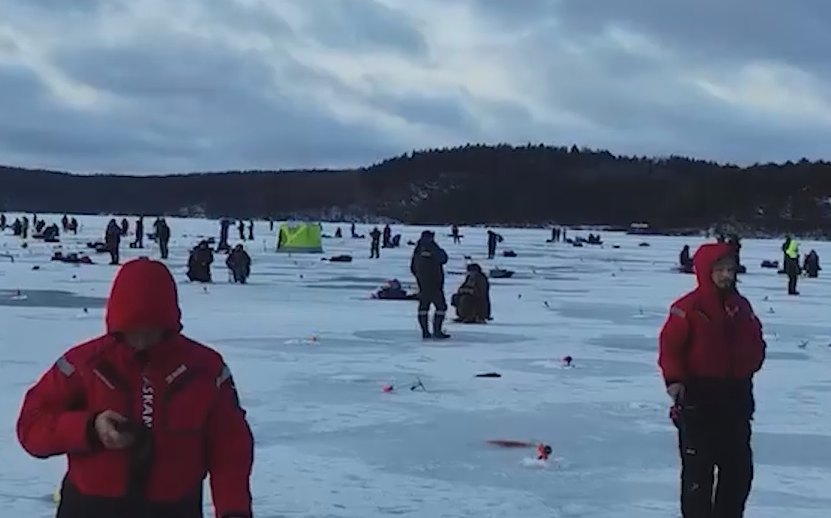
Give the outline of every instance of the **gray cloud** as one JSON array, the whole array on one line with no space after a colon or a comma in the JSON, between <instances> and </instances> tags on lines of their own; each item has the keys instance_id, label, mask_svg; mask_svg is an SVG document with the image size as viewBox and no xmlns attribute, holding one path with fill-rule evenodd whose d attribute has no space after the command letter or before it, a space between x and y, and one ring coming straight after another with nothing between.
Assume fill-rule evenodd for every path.
<instances>
[{"instance_id":1,"label":"gray cloud","mask_svg":"<svg viewBox=\"0 0 831 518\"><path fill-rule=\"evenodd\" d=\"M115 0L0 0L0 163L86 171L144 172L363 165L414 148L470 142L546 142L611 148L614 152L640 154L686 154L745 163L826 156L831 116L826 45L831 39L831 8L814 0L792 3L776 0L680 3L657 0L531 0L505 3L494 0L332 0L325 2L290 0L229 0L222 2L135 0L128 3Z\"/></svg>"},{"instance_id":2,"label":"gray cloud","mask_svg":"<svg viewBox=\"0 0 831 518\"><path fill-rule=\"evenodd\" d=\"M340 0L335 2L306 2L305 8L309 11L309 23L304 28L308 36L315 39L321 44L342 52L376 52L380 49L396 51L408 56L415 57L423 55L427 50L428 45L423 35L407 16L407 10L394 9L373 0Z\"/></svg>"}]
</instances>

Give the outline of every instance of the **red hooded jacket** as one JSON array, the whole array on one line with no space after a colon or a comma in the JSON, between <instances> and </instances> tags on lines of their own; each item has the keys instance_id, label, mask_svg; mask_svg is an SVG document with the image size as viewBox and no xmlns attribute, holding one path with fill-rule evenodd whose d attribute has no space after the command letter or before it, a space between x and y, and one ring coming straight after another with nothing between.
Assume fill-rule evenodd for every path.
<instances>
[{"instance_id":1,"label":"red hooded jacket","mask_svg":"<svg viewBox=\"0 0 831 518\"><path fill-rule=\"evenodd\" d=\"M217 352L180 334L182 327L176 284L165 264L144 258L127 262L116 275L108 301L106 317L107 334L68 350L26 394L17 425L18 439L26 451L39 459L66 454L69 464L63 492L70 486L75 498L64 497L67 506L76 505L65 516L98 516L103 500L110 506L126 500L130 483L128 450L105 450L97 440L93 424L95 415L110 408L147 428L152 438L148 477L139 498L157 516L201 516L201 487L208 473L217 517L251 517L252 502L249 485L253 461L253 439L227 366ZM164 341L151 347L143 359L129 346L119 340L119 332L149 327L167 329L171 333ZM172 512L187 507L188 512Z\"/></svg>"},{"instance_id":2,"label":"red hooded jacket","mask_svg":"<svg viewBox=\"0 0 831 518\"><path fill-rule=\"evenodd\" d=\"M670 314L660 333L658 362L667 385L676 382L686 383L698 379L750 379L762 366L765 356L766 345L762 335L762 327L748 300L735 291L726 296L720 293L711 278L712 267L720 259L736 253L730 245L720 243L709 243L701 246L694 255L693 261L698 287L671 304Z\"/></svg>"}]
</instances>

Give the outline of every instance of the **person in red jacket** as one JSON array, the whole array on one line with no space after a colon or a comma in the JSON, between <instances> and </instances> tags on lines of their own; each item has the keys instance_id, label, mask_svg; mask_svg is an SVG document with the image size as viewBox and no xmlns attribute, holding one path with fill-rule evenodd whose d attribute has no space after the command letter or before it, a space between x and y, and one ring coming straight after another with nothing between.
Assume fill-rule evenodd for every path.
<instances>
[{"instance_id":1,"label":"person in red jacket","mask_svg":"<svg viewBox=\"0 0 831 518\"><path fill-rule=\"evenodd\" d=\"M176 283L164 263L140 257L123 265L113 283L106 311L106 334L69 349L25 395L17 426L17 434L22 447L37 459L65 455L69 466L62 485L57 518L202 518L202 483L208 474L217 518L249 518L253 515L250 482L253 460L253 438L228 368L219 353L181 334L182 326Z\"/></svg>"},{"instance_id":2,"label":"person in red jacket","mask_svg":"<svg viewBox=\"0 0 831 518\"><path fill-rule=\"evenodd\" d=\"M751 445L751 422L755 407L753 392L753 377L763 364L766 346L762 333L762 327L748 300L737 292L735 251L730 245L722 243L703 244L695 254L693 260L698 287L672 304L669 316L660 333L659 344L659 364L670 396L674 403L672 415L679 432L679 447L682 461L681 484L681 505L683 518L742 518L754 475ZM718 483L714 493L714 471L718 469Z\"/></svg>"}]
</instances>

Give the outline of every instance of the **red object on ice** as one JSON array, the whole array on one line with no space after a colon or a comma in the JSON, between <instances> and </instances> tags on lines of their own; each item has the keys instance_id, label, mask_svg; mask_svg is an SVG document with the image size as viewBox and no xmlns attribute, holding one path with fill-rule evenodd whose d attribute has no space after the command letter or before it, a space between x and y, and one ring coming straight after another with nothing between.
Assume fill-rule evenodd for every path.
<instances>
[{"instance_id":1,"label":"red object on ice","mask_svg":"<svg viewBox=\"0 0 831 518\"><path fill-rule=\"evenodd\" d=\"M386 385L382 387L383 392L388 393L393 391L394 389L395 388L391 385Z\"/></svg>"},{"instance_id":2,"label":"red object on ice","mask_svg":"<svg viewBox=\"0 0 831 518\"><path fill-rule=\"evenodd\" d=\"M524 441L510 440L495 439L493 440L488 440L486 441L488 444L505 448L529 448L537 446L537 443Z\"/></svg>"},{"instance_id":3,"label":"red object on ice","mask_svg":"<svg viewBox=\"0 0 831 518\"><path fill-rule=\"evenodd\" d=\"M543 444L538 444L537 449L538 455L537 460L548 460L549 456L552 452L551 446Z\"/></svg>"}]
</instances>

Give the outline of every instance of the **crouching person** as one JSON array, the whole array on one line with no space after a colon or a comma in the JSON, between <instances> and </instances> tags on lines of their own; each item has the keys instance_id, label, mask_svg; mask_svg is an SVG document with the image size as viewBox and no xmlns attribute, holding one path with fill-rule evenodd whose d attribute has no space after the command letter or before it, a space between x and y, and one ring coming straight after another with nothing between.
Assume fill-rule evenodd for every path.
<instances>
[{"instance_id":1,"label":"crouching person","mask_svg":"<svg viewBox=\"0 0 831 518\"><path fill-rule=\"evenodd\" d=\"M233 278L233 282L242 284L246 283L251 271L251 258L244 248L242 244L237 244L230 253L226 260L226 265L231 272Z\"/></svg>"},{"instance_id":2,"label":"crouching person","mask_svg":"<svg viewBox=\"0 0 831 518\"><path fill-rule=\"evenodd\" d=\"M69 466L62 485L56 518L202 518L202 482L208 474L217 518L251 518L252 504L249 481L253 462L253 439L229 370L219 353L183 335L175 281L163 263L144 258L126 262L115 278L107 305L106 320L107 334L69 349L26 394L17 424L17 435L24 449L36 458L67 456Z\"/></svg>"},{"instance_id":3,"label":"crouching person","mask_svg":"<svg viewBox=\"0 0 831 518\"><path fill-rule=\"evenodd\" d=\"M491 319L491 305L489 293L489 281L478 264L472 263L467 266L467 275L464 281L452 298L452 305L456 308L457 316L454 321L464 323L485 323Z\"/></svg>"},{"instance_id":4,"label":"crouching person","mask_svg":"<svg viewBox=\"0 0 831 518\"><path fill-rule=\"evenodd\" d=\"M660 333L659 364L673 405L671 415L677 428L681 461L681 506L683 518L742 518L751 488L754 470L751 443L751 422L754 412L753 377L763 364L766 349L761 324L747 299L738 293L735 282L737 267L734 248L721 242L700 246L693 259L698 287L672 304L669 316ZM714 484L716 471L718 483Z\"/></svg>"},{"instance_id":5,"label":"crouching person","mask_svg":"<svg viewBox=\"0 0 831 518\"><path fill-rule=\"evenodd\" d=\"M188 261L187 277L192 282L208 283L212 282L211 266L214 260L214 254L208 242L203 240L195 247L191 250Z\"/></svg>"}]
</instances>

